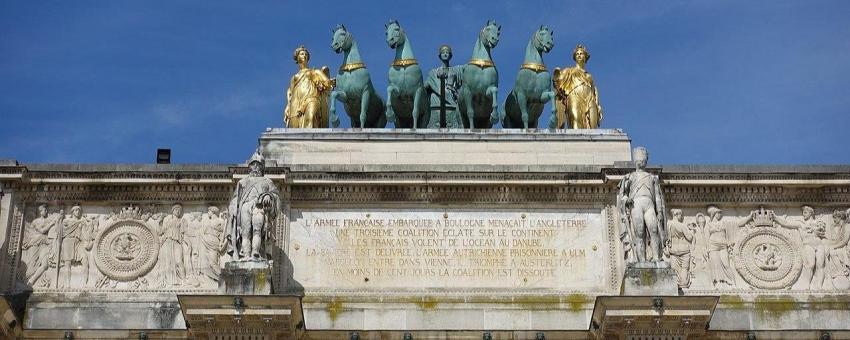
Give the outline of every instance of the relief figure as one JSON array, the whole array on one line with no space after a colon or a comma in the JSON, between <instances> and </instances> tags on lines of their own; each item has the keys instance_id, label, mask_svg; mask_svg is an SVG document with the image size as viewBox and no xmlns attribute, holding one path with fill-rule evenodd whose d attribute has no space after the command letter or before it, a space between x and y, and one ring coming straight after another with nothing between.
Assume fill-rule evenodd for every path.
<instances>
[{"instance_id":1,"label":"relief figure","mask_svg":"<svg viewBox=\"0 0 850 340\"><path fill-rule=\"evenodd\" d=\"M94 230L95 222L82 216L82 207L76 204L71 207L71 216L62 220L62 226L60 255L61 261L59 271L59 277L63 279L61 283L66 287L71 286L72 268L78 265L82 267L83 283L88 286L89 280L90 256L89 252L92 250L94 243Z\"/></svg>"},{"instance_id":2,"label":"relief figure","mask_svg":"<svg viewBox=\"0 0 850 340\"><path fill-rule=\"evenodd\" d=\"M63 213L53 216L49 216L48 212L48 208L46 204L40 204L37 209L37 217L31 221L25 230L22 243L23 259L27 266L25 275L29 284L34 285L51 265L55 266L56 261L55 256L57 242L56 241L57 234L62 222Z\"/></svg>"},{"instance_id":3,"label":"relief figure","mask_svg":"<svg viewBox=\"0 0 850 340\"><path fill-rule=\"evenodd\" d=\"M162 245L160 249L159 258L161 266L161 283L163 286L168 285L178 285L182 284L186 277L186 269L184 261L183 244L184 240L183 236L187 226L187 222L183 215L183 208L180 203L172 205L171 214L166 216L162 221L159 233Z\"/></svg>"},{"instance_id":4,"label":"relief figure","mask_svg":"<svg viewBox=\"0 0 850 340\"><path fill-rule=\"evenodd\" d=\"M708 243L708 259L714 288L723 288L720 284L724 284L729 287L734 287L736 283L735 275L730 264L730 256L733 244L734 230L744 226L754 218L752 213L742 219L735 221L730 218L724 219L723 211L719 208L715 206L710 206L707 210L710 219L708 223L708 230L709 234Z\"/></svg>"},{"instance_id":5,"label":"relief figure","mask_svg":"<svg viewBox=\"0 0 850 340\"><path fill-rule=\"evenodd\" d=\"M834 289L845 290L850 289L850 256L850 249L848 249L848 241L850 241L850 225L848 225L848 213L850 209L847 212L836 210L832 213L833 220L833 224L828 234L828 238L824 241L827 253L826 270L827 278L823 288L831 284Z\"/></svg>"},{"instance_id":6,"label":"relief figure","mask_svg":"<svg viewBox=\"0 0 850 340\"><path fill-rule=\"evenodd\" d=\"M825 277L824 271L825 267L827 248L823 241L826 236L826 225L823 221L818 221L815 216L815 211L812 206L806 205L802 207L802 220L795 222L790 221L771 214L772 217L776 223L785 228L798 230L803 242L803 267L800 277L794 285L792 289L808 289L817 290L822 288Z\"/></svg>"},{"instance_id":7,"label":"relief figure","mask_svg":"<svg viewBox=\"0 0 850 340\"><path fill-rule=\"evenodd\" d=\"M668 250L671 262L671 266L675 271L677 275L678 283L679 288L688 288L691 282L690 277L692 250L692 244L696 231L696 224L691 224L685 225L682 210L678 209L671 209L671 214L673 218L668 225L670 236Z\"/></svg>"},{"instance_id":8,"label":"relief figure","mask_svg":"<svg viewBox=\"0 0 850 340\"><path fill-rule=\"evenodd\" d=\"M692 256L691 272L692 286L709 287L712 285L710 274L709 261L709 234L707 226L707 220L705 214L701 213L696 213L695 222L695 227L694 240L691 244L692 248L691 252Z\"/></svg>"},{"instance_id":9,"label":"relief figure","mask_svg":"<svg viewBox=\"0 0 850 340\"><path fill-rule=\"evenodd\" d=\"M214 206L210 206L207 213L203 215L203 234L201 238L203 247L203 253L200 259L200 271L202 275L214 281L218 282L221 269L220 264L220 259L224 251L225 245L225 230L226 212L221 213L218 207Z\"/></svg>"}]
</instances>

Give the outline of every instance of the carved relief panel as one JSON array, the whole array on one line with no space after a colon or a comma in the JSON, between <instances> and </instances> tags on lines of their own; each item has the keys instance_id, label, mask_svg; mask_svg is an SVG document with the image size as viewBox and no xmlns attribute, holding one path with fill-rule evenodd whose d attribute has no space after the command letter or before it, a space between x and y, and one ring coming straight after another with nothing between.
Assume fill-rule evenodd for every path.
<instances>
[{"instance_id":1,"label":"carved relief panel","mask_svg":"<svg viewBox=\"0 0 850 340\"><path fill-rule=\"evenodd\" d=\"M178 203L169 206L151 205L127 205L123 206L40 204L32 206L24 215L21 249L21 263L18 270L19 279L36 290L135 290L139 289L158 290L197 290L206 291L217 290L220 269L225 259L225 222L228 216L216 206L196 204L185 206Z\"/></svg>"},{"instance_id":2,"label":"carved relief panel","mask_svg":"<svg viewBox=\"0 0 850 340\"><path fill-rule=\"evenodd\" d=\"M673 209L672 218L669 222L671 237L666 253L678 275L680 288L687 291L746 290L798 291L830 291L850 289L850 257L848 216L850 209L816 208L808 205L801 207L763 207L756 209L726 209L714 205L701 209Z\"/></svg>"}]
</instances>

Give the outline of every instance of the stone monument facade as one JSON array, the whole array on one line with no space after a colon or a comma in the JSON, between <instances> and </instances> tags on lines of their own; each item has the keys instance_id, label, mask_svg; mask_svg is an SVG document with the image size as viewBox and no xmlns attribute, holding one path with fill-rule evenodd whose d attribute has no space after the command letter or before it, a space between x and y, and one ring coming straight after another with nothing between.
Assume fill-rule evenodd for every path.
<instances>
[{"instance_id":1,"label":"stone monument facade","mask_svg":"<svg viewBox=\"0 0 850 340\"><path fill-rule=\"evenodd\" d=\"M673 332L709 337L728 334L808 338L826 329L835 339L847 333L848 265L850 170L847 166L795 167L648 166L641 151L632 158L630 139L619 130L517 131L315 131L272 129L260 136L260 150L247 164L196 166L81 166L2 163L0 219L3 239L1 288L9 301L21 301L20 327L25 338L48 338L72 332L77 339L122 329L135 338L138 328L176 335L225 329L202 322L211 308L183 310L185 301L206 306L201 299L178 300L181 296L217 296L222 302L249 295L254 296L242 310L265 310L261 294L299 298L300 305L280 300L273 305L303 307L303 323L286 334L348 338L350 332L391 336L468 336L474 331L494 336L576 338L613 332L616 322L628 323L634 310L655 315ZM253 280L232 281L255 286L241 291L219 290L236 270ZM654 242L646 216L654 213L659 233ZM639 296L629 296L629 283L649 289ZM644 228L643 241L623 226ZM637 262L639 245L645 247L645 260ZM227 329L240 328L231 320Z\"/></svg>"}]
</instances>

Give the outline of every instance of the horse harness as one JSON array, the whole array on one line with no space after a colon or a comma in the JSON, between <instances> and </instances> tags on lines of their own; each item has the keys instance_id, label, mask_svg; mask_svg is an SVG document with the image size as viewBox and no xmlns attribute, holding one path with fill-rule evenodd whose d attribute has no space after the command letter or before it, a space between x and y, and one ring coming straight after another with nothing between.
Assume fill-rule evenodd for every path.
<instances>
[{"instance_id":1,"label":"horse harness","mask_svg":"<svg viewBox=\"0 0 850 340\"><path fill-rule=\"evenodd\" d=\"M491 60L483 59L471 59L468 63L468 64L477 66L481 68L484 68L495 67L495 63Z\"/></svg>"},{"instance_id":2,"label":"horse harness","mask_svg":"<svg viewBox=\"0 0 850 340\"><path fill-rule=\"evenodd\" d=\"M540 72L544 72L547 70L545 65L540 63L523 63L520 68L521 69L527 69L538 73Z\"/></svg>"},{"instance_id":3,"label":"horse harness","mask_svg":"<svg viewBox=\"0 0 850 340\"><path fill-rule=\"evenodd\" d=\"M355 62L357 63L347 63L340 66L339 71L342 72L348 72L356 70L361 68L365 68L366 67L365 63L359 62Z\"/></svg>"},{"instance_id":4,"label":"horse harness","mask_svg":"<svg viewBox=\"0 0 850 340\"><path fill-rule=\"evenodd\" d=\"M418 63L416 59L414 58L406 58L402 59L397 59L392 62L391 66L394 67L402 67L402 68L413 65L417 65Z\"/></svg>"}]
</instances>

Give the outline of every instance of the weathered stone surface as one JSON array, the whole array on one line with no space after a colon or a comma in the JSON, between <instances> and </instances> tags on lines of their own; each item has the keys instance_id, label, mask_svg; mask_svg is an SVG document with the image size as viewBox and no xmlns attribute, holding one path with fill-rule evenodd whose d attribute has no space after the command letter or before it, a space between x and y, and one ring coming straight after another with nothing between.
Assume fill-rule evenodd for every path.
<instances>
[{"instance_id":1,"label":"weathered stone surface","mask_svg":"<svg viewBox=\"0 0 850 340\"><path fill-rule=\"evenodd\" d=\"M51 302L47 301L30 302L25 316L24 325L25 329L179 329L185 329L185 323L180 312L180 306L176 301L168 302L110 302L62 301Z\"/></svg>"},{"instance_id":2,"label":"weathered stone surface","mask_svg":"<svg viewBox=\"0 0 850 340\"><path fill-rule=\"evenodd\" d=\"M625 296L673 296L678 295L677 290L677 279L675 271L665 262L653 263L639 262L627 266L624 274L622 291Z\"/></svg>"},{"instance_id":3,"label":"weathered stone surface","mask_svg":"<svg viewBox=\"0 0 850 340\"><path fill-rule=\"evenodd\" d=\"M247 295L266 295L271 294L272 288L272 274L271 269L274 261L231 261L226 263L221 273L221 279L219 282L219 292L223 293L236 295L240 294Z\"/></svg>"}]
</instances>

